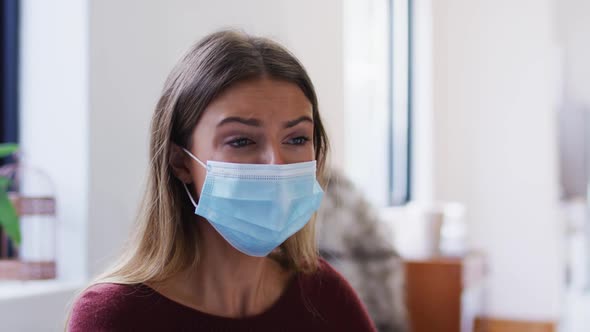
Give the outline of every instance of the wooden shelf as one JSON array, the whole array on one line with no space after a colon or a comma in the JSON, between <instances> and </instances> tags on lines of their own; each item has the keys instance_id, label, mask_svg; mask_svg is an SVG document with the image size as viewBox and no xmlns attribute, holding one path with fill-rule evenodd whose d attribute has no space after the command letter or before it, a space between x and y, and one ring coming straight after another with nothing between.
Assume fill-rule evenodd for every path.
<instances>
[{"instance_id":1,"label":"wooden shelf","mask_svg":"<svg viewBox=\"0 0 590 332\"><path fill-rule=\"evenodd\" d=\"M412 332L472 332L474 322L483 301L483 282L485 271L484 256L477 253L472 253L462 257L431 257L404 259L406 279L406 303Z\"/></svg>"}]
</instances>

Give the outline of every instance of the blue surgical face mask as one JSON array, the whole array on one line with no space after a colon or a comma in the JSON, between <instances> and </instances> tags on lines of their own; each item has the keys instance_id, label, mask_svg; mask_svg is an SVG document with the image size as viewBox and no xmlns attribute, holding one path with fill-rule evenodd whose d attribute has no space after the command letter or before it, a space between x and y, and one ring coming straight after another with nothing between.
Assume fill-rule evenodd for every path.
<instances>
[{"instance_id":1,"label":"blue surgical face mask","mask_svg":"<svg viewBox=\"0 0 590 332\"><path fill-rule=\"evenodd\" d=\"M207 219L220 235L236 249L247 255L261 257L265 256L291 236L305 226L320 205L323 192L316 179L316 161L280 165L231 163L214 161L207 161L206 165L187 150L182 149L206 169L207 173L197 205L185 184L185 189L195 208L195 214Z\"/></svg>"}]
</instances>

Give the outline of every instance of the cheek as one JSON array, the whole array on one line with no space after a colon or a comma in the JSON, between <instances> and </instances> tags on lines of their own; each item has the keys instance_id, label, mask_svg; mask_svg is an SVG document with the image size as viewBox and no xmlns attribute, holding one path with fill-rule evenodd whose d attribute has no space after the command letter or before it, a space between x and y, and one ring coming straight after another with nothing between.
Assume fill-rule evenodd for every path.
<instances>
[{"instance_id":1,"label":"cheek","mask_svg":"<svg viewBox=\"0 0 590 332\"><path fill-rule=\"evenodd\" d=\"M212 132L207 125L208 123L206 118L203 118L196 126L191 135L191 143L193 154L206 165L208 159L209 161L214 150L211 143ZM195 199L199 198L206 175L206 169L196 161L191 159L190 174L193 181L192 188Z\"/></svg>"},{"instance_id":2,"label":"cheek","mask_svg":"<svg viewBox=\"0 0 590 332\"><path fill-rule=\"evenodd\" d=\"M206 171L202 166L198 165L194 166L192 166L190 171L191 175L192 180L193 178L192 188L196 199L200 198L200 194L205 180L206 175Z\"/></svg>"},{"instance_id":3,"label":"cheek","mask_svg":"<svg viewBox=\"0 0 590 332\"><path fill-rule=\"evenodd\" d=\"M316 153L315 150L315 145L311 142L310 142L308 151L307 151L309 159L310 160L314 160L315 158Z\"/></svg>"},{"instance_id":4,"label":"cheek","mask_svg":"<svg viewBox=\"0 0 590 332\"><path fill-rule=\"evenodd\" d=\"M315 159L315 149L314 151L313 147L310 147L306 153L305 160L306 161L310 161Z\"/></svg>"}]
</instances>

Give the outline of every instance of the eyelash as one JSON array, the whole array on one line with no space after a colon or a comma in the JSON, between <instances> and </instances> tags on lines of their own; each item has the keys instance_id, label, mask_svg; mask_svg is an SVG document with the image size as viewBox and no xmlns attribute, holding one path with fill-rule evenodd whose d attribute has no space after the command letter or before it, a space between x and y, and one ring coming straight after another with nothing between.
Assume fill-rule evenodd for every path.
<instances>
[{"instance_id":1,"label":"eyelash","mask_svg":"<svg viewBox=\"0 0 590 332\"><path fill-rule=\"evenodd\" d=\"M240 137L235 139L228 142L227 144L234 148L243 148L249 145L255 144L255 142L245 137ZM289 141L293 141L297 140L298 143L290 143L293 145L304 145L311 140L309 139L311 138L304 136L301 136L290 139Z\"/></svg>"},{"instance_id":2,"label":"eyelash","mask_svg":"<svg viewBox=\"0 0 590 332\"><path fill-rule=\"evenodd\" d=\"M251 140L247 138L243 137L239 137L227 143L229 145L232 147L237 148L242 148L249 145L253 144L255 143Z\"/></svg>"},{"instance_id":3,"label":"eyelash","mask_svg":"<svg viewBox=\"0 0 590 332\"><path fill-rule=\"evenodd\" d=\"M292 141L297 140L303 140L299 143L294 143L294 145L304 145L309 141L310 141L309 137L303 136L299 136L294 138L290 140Z\"/></svg>"}]
</instances>

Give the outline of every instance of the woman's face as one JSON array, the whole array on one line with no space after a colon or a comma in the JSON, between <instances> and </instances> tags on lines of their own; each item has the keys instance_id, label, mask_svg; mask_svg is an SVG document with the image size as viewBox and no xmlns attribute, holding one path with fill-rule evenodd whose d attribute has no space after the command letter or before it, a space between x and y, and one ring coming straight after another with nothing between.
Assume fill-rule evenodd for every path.
<instances>
[{"instance_id":1,"label":"woman's face","mask_svg":"<svg viewBox=\"0 0 590 332\"><path fill-rule=\"evenodd\" d=\"M238 83L226 90L206 108L191 136L191 153L204 162L208 160L238 163L265 164L285 164L309 161L314 160L312 105L297 85L288 82L263 78ZM193 160L187 157L190 162L190 173L196 189L199 194L206 175L205 169Z\"/></svg>"}]
</instances>

